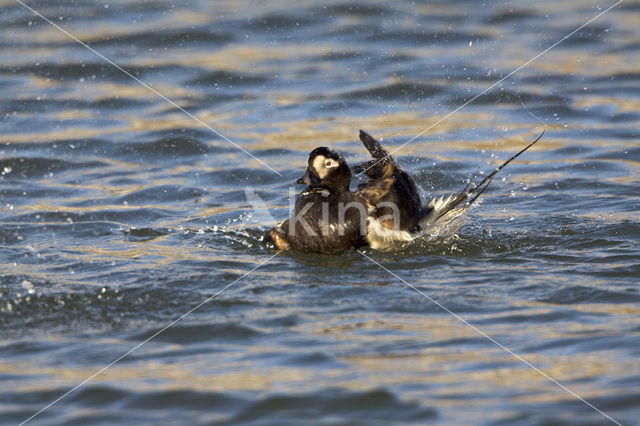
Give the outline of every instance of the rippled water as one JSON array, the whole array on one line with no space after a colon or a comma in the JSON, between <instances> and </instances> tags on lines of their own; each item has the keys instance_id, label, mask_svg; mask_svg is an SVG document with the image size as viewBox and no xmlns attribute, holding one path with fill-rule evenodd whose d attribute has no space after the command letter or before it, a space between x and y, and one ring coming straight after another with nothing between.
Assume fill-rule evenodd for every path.
<instances>
[{"instance_id":1,"label":"rippled water","mask_svg":"<svg viewBox=\"0 0 640 426\"><path fill-rule=\"evenodd\" d=\"M439 307L444 306L622 424L634 424L640 416L640 190L640 2L627 0L434 127L440 119L611 5L589 1L427 2L159 1L28 1L36 10L282 174L276 174L13 0L0 0L0 10L0 423L20 423L221 289L235 284L34 418L32 424L420 424L608 424L610 420ZM471 176L486 173L537 135L544 123L548 131L542 141L499 175L454 240L415 244L393 253L365 252L397 278L354 251L335 257L285 252L268 261L275 252L263 239L268 214L254 214L245 192L248 187L263 199L276 221L288 216L288 189L302 172L308 151L319 145L332 145L354 163L367 157L356 136L361 127L395 148L432 126L398 153L401 164L414 175L426 198L460 189ZM415 292L398 278L416 287L432 300Z\"/></svg>"}]
</instances>

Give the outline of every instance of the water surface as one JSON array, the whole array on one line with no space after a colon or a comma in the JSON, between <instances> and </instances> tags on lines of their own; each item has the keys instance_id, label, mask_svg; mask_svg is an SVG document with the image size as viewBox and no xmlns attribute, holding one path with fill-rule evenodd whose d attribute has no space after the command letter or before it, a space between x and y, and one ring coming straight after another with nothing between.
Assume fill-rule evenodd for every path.
<instances>
[{"instance_id":1,"label":"water surface","mask_svg":"<svg viewBox=\"0 0 640 426\"><path fill-rule=\"evenodd\" d=\"M596 2L383 2L187 1L29 1L29 5L279 172L281 177L17 3L0 0L0 422L16 425L262 262L266 263L32 420L31 424L608 424L604 416L353 250L337 257L285 252L279 255L264 241L265 216L254 213L245 191L248 187L265 202L275 220L287 217L289 188L302 172L309 150L331 144L353 163L367 158L356 136L360 127L379 137L392 149L411 139L606 8ZM487 173L547 127L545 139L499 175L453 241L420 242L393 253L365 252L371 258L624 425L640 418L640 208L640 2L624 2L398 151L399 163L414 176L426 198L459 190L469 178Z\"/></svg>"}]
</instances>

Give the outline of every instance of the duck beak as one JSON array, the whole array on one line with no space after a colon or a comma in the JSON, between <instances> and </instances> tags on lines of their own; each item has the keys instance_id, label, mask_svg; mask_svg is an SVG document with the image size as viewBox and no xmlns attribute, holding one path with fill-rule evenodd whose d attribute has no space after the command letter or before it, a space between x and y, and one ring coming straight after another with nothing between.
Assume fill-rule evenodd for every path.
<instances>
[{"instance_id":1,"label":"duck beak","mask_svg":"<svg viewBox=\"0 0 640 426\"><path fill-rule=\"evenodd\" d=\"M306 170L304 175L296 181L296 184L304 184L308 186L310 186L312 182L310 174L308 170Z\"/></svg>"}]
</instances>

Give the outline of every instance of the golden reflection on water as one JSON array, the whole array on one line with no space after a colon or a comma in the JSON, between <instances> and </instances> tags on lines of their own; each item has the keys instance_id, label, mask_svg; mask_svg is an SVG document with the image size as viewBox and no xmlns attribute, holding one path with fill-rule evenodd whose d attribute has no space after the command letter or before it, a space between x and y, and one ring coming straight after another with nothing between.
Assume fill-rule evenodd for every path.
<instances>
[{"instance_id":1,"label":"golden reflection on water","mask_svg":"<svg viewBox=\"0 0 640 426\"><path fill-rule=\"evenodd\" d=\"M343 376L342 367L309 369L304 366L286 365L263 366L258 360L262 353L268 354L275 350L267 344L263 346L244 346L237 352L214 353L190 357L188 362L156 362L149 360L131 363L123 362L103 372L93 383L126 383L130 390L154 392L185 389L185 383L190 390L226 392L239 391L298 392L312 391L319 388L342 388L357 391L365 391L382 386L400 386L418 383L429 385L428 397L441 397L439 404L455 406L468 403L465 398L456 399L456 395L484 394L483 389L510 389L511 398L524 403L539 403L573 399L570 395L550 382L538 372L528 367L487 341L483 348L436 347L405 351L398 349L386 355L368 353L339 356L341 361L358 370L357 379ZM632 360L609 363L604 352L572 354L559 353L557 349L554 353L529 353L521 354L525 359L562 383L580 380L579 394L586 399L607 395L609 390L600 388L597 381L585 380L594 377L626 377L636 366ZM382 335L379 331L412 330L411 342L419 347L422 342L439 340L435 333L450 339L459 336L469 336L469 329L453 318L445 317L428 327L422 326L410 328L416 316L395 315L392 322L377 320L369 326L378 331L376 342L385 339L390 348L406 346L408 337L391 333ZM21 368L34 378L29 381L22 379L12 384L24 391L40 389L42 377L46 377L50 388L65 387L85 380L95 370L74 366L41 367L27 362L0 363L0 373L9 373ZM349 333L342 338L350 348L368 348L368 337L360 333ZM128 341L105 341L101 338L96 344L113 347L117 344L128 346ZM539 336L544 342L557 338L557 334L548 334L554 327L550 327ZM183 346L175 344L162 344L162 351L180 351ZM497 334L502 340L517 339L517 335L508 336L509 329ZM158 350L151 343L138 352L148 354ZM252 353L252 360L238 361L245 353ZM317 329L332 329L332 325L319 323ZM530 330L526 327L520 330L520 335L526 336ZM345 330L334 329L336 339ZM222 357L220 364L210 361L217 356ZM529 326L537 330L531 335L537 335L539 324Z\"/></svg>"},{"instance_id":2,"label":"golden reflection on water","mask_svg":"<svg viewBox=\"0 0 640 426\"><path fill-rule=\"evenodd\" d=\"M333 117L300 119L293 121L275 121L267 124L276 130L267 132L251 130L256 124L242 121L242 112L223 112L203 111L196 114L199 118L231 138L247 139L254 142L240 144L251 150L285 147L305 151L309 151L319 145L328 145L357 139L357 128L363 128L381 138L406 136L407 140L433 126L423 138L441 137L461 129L472 130L478 126L499 127L508 131L510 135L489 140L464 141L445 139L436 144L419 138L403 149L401 154L447 153L472 147L476 149L491 149L510 148L534 137L540 129L532 129L530 124L501 124L492 113L463 110L437 124L454 106L444 113L437 115L429 115L429 102L419 105L415 111L386 113L366 117L338 115ZM115 113L110 118L120 124L108 126L64 125L64 120L92 118L86 110L59 110L54 114L63 122L59 129L28 133L24 132L2 134L5 142L29 142L33 141L107 137L116 134L188 128L203 129L202 125L178 111L166 112L160 120L151 116L159 111L171 111L172 107L140 85L128 81L124 84L89 80L76 83L72 91L58 94L56 100L90 99L96 101L117 96L122 99L151 101L153 105L145 110L144 115ZM275 46L234 44L211 51L190 51L179 57L180 64L214 70L275 73L273 67L263 62L310 56L321 56L335 50L335 46L288 42L285 46ZM528 66L540 71L564 74L598 74L601 64L606 64L606 69L634 70L640 68L640 58L632 58L627 55L588 55L578 58L559 50L553 51ZM574 102L574 108L589 108L601 105L612 105L620 112L635 111L640 106L639 102L630 99L591 95ZM154 82L153 87L166 96L181 103L181 99L201 95L192 89L169 83ZM307 99L307 94L288 91L269 91L266 95L280 105L293 104ZM539 150L557 149L571 143L570 139L548 137L535 148ZM176 62L176 56L161 56L155 57L140 57L137 62L142 65L155 66ZM36 76L30 76L32 91L67 83ZM89 29L92 39L118 35L117 29L97 27ZM205 18L201 14L182 11L181 22L203 23ZM58 31L45 26L36 32L48 36L62 37ZM407 55L425 55L425 49L407 48ZM522 52L513 53L513 68L521 64ZM547 124L547 129L562 132L562 125ZM475 84L474 94L487 87L488 83ZM606 145L607 141L590 140L590 146ZM618 25L627 26L633 25L623 17ZM257 162L246 157L245 161L257 167ZM359 147L355 143L353 148L344 147L358 153ZM428 6L439 8L449 10L446 6ZM22 112L22 116L28 119L29 113ZM275 159L276 166L283 164ZM78 35L89 37L81 31ZM223 140L215 144L227 144Z\"/></svg>"},{"instance_id":3,"label":"golden reflection on water","mask_svg":"<svg viewBox=\"0 0 640 426\"><path fill-rule=\"evenodd\" d=\"M416 113L403 112L369 117L364 121L358 117L347 117L324 119L312 118L287 122L278 122L269 124L276 130L265 133L247 131L245 127L236 127L229 122L221 122L216 127L233 138L237 137L256 141L249 144L241 144L249 150L287 148L307 152L320 145L334 146L336 142L353 141L350 145L341 144L340 149L346 152L365 153L357 140L357 130L362 128L382 139L406 134L406 141L443 118L439 115L428 119L419 117ZM8 134L3 138L8 142L18 142L25 143L33 141L85 138L99 138L118 133L190 128L202 128L198 123L179 113L172 113L161 121L130 117L128 126L119 126L97 129L75 126L53 131L13 134ZM515 132L526 131L520 135L492 140L477 140L471 141L441 140L436 143L417 139L402 149L398 154L405 155L416 153L427 155L434 153L449 154L462 149L485 149L516 148L536 137L540 129L531 129L531 126L516 125L509 128ZM485 113L459 113L453 118L443 121L428 132L429 136L445 134L453 130L463 128L470 129L490 119L492 115ZM538 144L537 149L556 149L571 142L560 139L545 139L543 144ZM243 164L251 163L255 167L262 167L255 161L239 152L237 157L242 159ZM203 114L198 117L208 123L213 122L212 114ZM270 160L276 166L289 164L288 160ZM215 144L225 146L228 142L216 140ZM442 160L452 160L456 156L445 156Z\"/></svg>"},{"instance_id":4,"label":"golden reflection on water","mask_svg":"<svg viewBox=\"0 0 640 426\"><path fill-rule=\"evenodd\" d=\"M235 347L226 352L171 358L120 363L101 374L91 384L116 383L131 390L155 392L160 390L300 392L337 388L362 391L387 386L409 387L418 382L420 390L407 392L417 399L440 397L437 404L456 407L469 406L469 394L492 400L485 390L507 390L510 400L526 404L552 403L573 398L541 375L479 336L475 331L449 316L391 315L337 315L290 328L289 332L336 344L322 349L347 366L263 365L259 356L283 352L283 345L267 341ZM363 116L338 112L331 116L288 119L283 111L265 123L248 122L246 111L229 111L216 103L196 116L249 150L284 148L306 153L319 145L336 145L346 153L365 155L356 135L359 128L397 144L435 126L403 149L398 155L437 156L439 161L460 161L469 150L516 151L541 131L529 121L504 123L502 110L520 105L487 105L483 108L466 108L438 123L455 105L436 108L428 101L411 104L395 99L389 103L408 109L398 112L381 101L379 113ZM48 112L60 127L2 134L2 142L27 143L67 139L124 137L135 143L143 132L204 127L139 85L124 78L121 83L98 81L89 76L70 85L64 81L29 75L29 85L17 99L32 99L35 92L60 88L55 101L105 101L117 98L150 103L134 111L112 109L107 126L102 122L104 114L59 105ZM602 377L611 382L639 373L636 360L614 356L616 348L581 349L579 339L605 333L592 324L568 320L559 327L555 324L499 322L501 314L476 316L479 320L496 319L485 331L505 344L537 336L531 346L565 339L569 342L520 355L587 399L612 395L612 388L600 388ZM28 264L18 268L33 280L49 281L52 269L122 259L131 261L128 267L134 271L136 261L159 271L177 261L226 262L217 271L241 275L247 270L219 247L200 247L189 250L172 243L174 235L159 235L147 241L130 241L115 232L105 245L65 243L64 265ZM334 45L287 42L274 45L233 44L210 50L172 50L171 54L156 53L136 58L136 66L183 65L214 71L277 74L277 62L290 61L299 69L336 50ZM132 209L164 210L168 206L155 203L73 206L103 193L119 198L156 186L174 184L175 178L195 168L202 174L228 168L217 161L230 159L240 167L257 169L263 166L239 152L211 156L197 164L166 168L164 178L138 171L135 163L103 158L109 167L127 172L143 183L114 185L50 183L52 189L90 190L94 195L68 197L63 200L28 202L15 208L20 213L50 212L84 214ZM640 70L639 55L597 53L575 48L554 50L527 66L529 73L543 77L547 74L595 77ZM25 392L66 387L79 383L97 371L94 367L46 366L29 361L0 362L0 374L11 377L17 370L33 378L6 381L5 385ZM589 137L582 140L566 136L572 130L613 128L607 121L585 123L579 120L546 124L547 134L533 150L544 153L583 143L591 149L611 149L611 141L604 137ZM182 10L138 25L136 31L157 28L168 30L210 23L220 12L232 13L232 4L203 3L206 13ZM610 330L639 329L640 308L631 303L578 303L564 307L581 313L609 315ZM586 93L566 106L582 110L605 106L618 113L637 112L640 102L628 97L591 94ZM63 22L63 26L89 43L132 33L129 22L89 25ZM505 70L515 69L545 47L534 39L528 44L512 43L487 67ZM14 31L6 43L27 39L41 43L66 43L69 38L47 25ZM156 76L150 85L182 106L203 93L196 88L183 87ZM281 107L307 102L310 94L293 90L271 90L265 86L263 98ZM172 210L203 218L231 211L236 207L169 204ZM518 180L537 185L563 181L567 176L566 170L538 172L519 173ZM615 16L620 42L633 42L636 15L620 13ZM30 48L21 59L62 64L59 48ZM531 314L544 315L563 307L552 303L515 301L507 301ZM428 48L398 48L395 54L436 60L445 47ZM417 12L459 16L457 4L415 5ZM579 2L547 3L549 15L567 14L580 21L572 12ZM181 351L185 346L165 343L143 347L139 353ZM637 184L637 172L623 176L598 176L598 181ZM285 155L266 161L278 169L302 168ZM120 340L96 340L111 353L115 347L130 348L136 342ZM479 136L471 140L454 139L451 134L473 135L478 130L494 129L496 137ZM316 69L330 84L335 64L320 61ZM518 158L520 164L545 165L559 161L547 155L542 159ZM29 245L38 252L56 246L55 238ZM621 163L636 172L638 161L622 158L599 160ZM497 163L503 158L477 152L478 163ZM474 49L464 43L446 49L465 56ZM74 282L71 274L60 273L54 278L59 286ZM616 212L615 220L638 221L634 212ZM199 137L202 143L231 147L212 133L211 139ZM491 82L469 83L471 96L489 86ZM535 278L569 286L565 279L538 274ZM366 77L353 75L353 86L369 88ZM522 89L541 95L539 85L523 82ZM577 215L606 223L607 219L590 212ZM640 147L640 140L626 138L625 148ZM575 165L585 159L564 157L562 163ZM497 38L496 30L487 25L481 32ZM493 218L507 218L511 213L492 211ZM17 114L26 121L35 115L27 110ZM329 100L340 96L339 89L327 91ZM366 350L383 344L387 351ZM61 225L57 222L40 222L38 226ZM391 77L388 82L413 82ZM56 333L48 333L46 339L55 341ZM154 222L154 227L175 225ZM449 84L445 79L428 83ZM562 29L574 24L562 21ZM619 266L611 260L606 267ZM522 190L517 197L529 197ZM295 275L289 283L301 281ZM459 338L463 343L447 344ZM279 276L280 285L288 280Z\"/></svg>"}]
</instances>

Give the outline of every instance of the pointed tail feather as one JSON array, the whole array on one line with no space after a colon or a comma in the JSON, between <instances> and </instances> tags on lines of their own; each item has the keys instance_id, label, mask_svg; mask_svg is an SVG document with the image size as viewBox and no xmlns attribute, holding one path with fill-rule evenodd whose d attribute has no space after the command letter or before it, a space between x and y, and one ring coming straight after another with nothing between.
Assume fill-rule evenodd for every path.
<instances>
[{"instance_id":1,"label":"pointed tail feather","mask_svg":"<svg viewBox=\"0 0 640 426\"><path fill-rule=\"evenodd\" d=\"M469 189L470 183L461 191L457 195L451 196L447 199L445 204L437 217L432 221L436 221L457 208L463 203L465 203L464 208L469 207L487 188L497 173L540 140L546 131L544 129L539 136L532 142L499 166L493 172L488 175L480 182ZM466 201L472 194L473 196L470 201Z\"/></svg>"}]
</instances>

